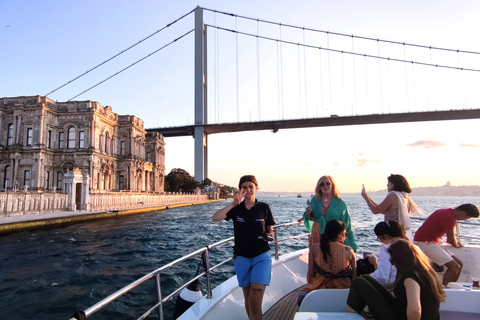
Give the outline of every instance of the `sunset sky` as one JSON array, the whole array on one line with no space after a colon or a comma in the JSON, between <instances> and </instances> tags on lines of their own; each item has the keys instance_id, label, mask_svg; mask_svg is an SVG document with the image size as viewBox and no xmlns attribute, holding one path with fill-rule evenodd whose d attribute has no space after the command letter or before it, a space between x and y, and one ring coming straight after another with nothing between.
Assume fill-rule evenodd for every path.
<instances>
[{"instance_id":1,"label":"sunset sky","mask_svg":"<svg viewBox=\"0 0 480 320\"><path fill-rule=\"evenodd\" d=\"M0 2L0 38L4 47L0 51L0 97L42 95L58 101L77 100L97 101L104 106L110 105L117 114L135 114L144 121L146 128L192 124L194 120L193 97L193 34L188 34L174 43L170 43L193 28L193 14L113 61L55 92L50 92L103 62L191 11L197 6L264 20L339 33L429 46L480 52L480 2L475 0L380 1L376 0L217 1L89 0L77 1L7 0ZM281 52L274 45L262 43L259 50L255 42L209 29L209 123L278 119L281 112L285 119L321 116L416 111L461 108L480 108L480 73L452 72L445 77L440 71L399 65L331 54L331 65L325 65L328 53L323 53L321 64L309 51L283 46ZM209 135L209 179L235 187L241 174L256 174L262 191L311 192L321 175L333 175L341 192L360 192L362 183L370 190L384 189L390 173L403 174L413 187L444 185L448 180L454 185L480 185L480 179L480 120L447 121L280 130L275 133L264 131ZM166 138L166 173L175 168L182 168L194 175L194 141L192 137ZM205 21L212 26L224 22L231 29L248 25L244 21L206 12ZM480 55L462 56L454 54L447 61L480 70ZM435 63L447 53L418 53L412 48L403 57ZM363 50L361 42L342 42L331 37L328 44L340 50ZM157 50L155 54L111 79L82 94L85 90ZM373 45L372 54L394 54L386 45ZM272 37L287 39L291 33L271 27ZM323 81L324 90L311 89L316 81ZM279 86L285 106L284 112L279 109ZM283 65L279 70L276 58L281 53ZM397 68L411 76L396 76ZM281 85L276 77L280 71L284 81ZM257 24L248 27L256 33ZM259 97L256 90L262 86L262 93ZM384 82L376 92L377 82ZM296 41L303 42L301 32ZM315 80L315 72L323 74ZM270 27L261 25L262 31Z\"/></svg>"}]
</instances>

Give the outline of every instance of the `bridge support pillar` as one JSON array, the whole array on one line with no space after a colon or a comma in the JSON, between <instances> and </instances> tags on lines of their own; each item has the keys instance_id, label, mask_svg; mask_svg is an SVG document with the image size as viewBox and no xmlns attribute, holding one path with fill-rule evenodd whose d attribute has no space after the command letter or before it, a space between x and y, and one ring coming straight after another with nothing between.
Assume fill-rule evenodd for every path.
<instances>
[{"instance_id":1,"label":"bridge support pillar","mask_svg":"<svg viewBox=\"0 0 480 320\"><path fill-rule=\"evenodd\" d=\"M195 147L194 145L195 151L195 181L201 182L208 177L208 159L207 155L208 139L207 134L203 131L203 126L199 127L197 126L194 131Z\"/></svg>"},{"instance_id":2,"label":"bridge support pillar","mask_svg":"<svg viewBox=\"0 0 480 320\"><path fill-rule=\"evenodd\" d=\"M201 182L208 177L207 154L207 135L204 130L204 126L207 122L207 48L206 43L207 39L206 30L203 21L203 9L197 6L195 10L195 55L194 59L195 63L195 82L194 86L195 90L195 129L194 133L195 145L194 149L195 155L195 170L194 177L197 182Z\"/></svg>"}]
</instances>

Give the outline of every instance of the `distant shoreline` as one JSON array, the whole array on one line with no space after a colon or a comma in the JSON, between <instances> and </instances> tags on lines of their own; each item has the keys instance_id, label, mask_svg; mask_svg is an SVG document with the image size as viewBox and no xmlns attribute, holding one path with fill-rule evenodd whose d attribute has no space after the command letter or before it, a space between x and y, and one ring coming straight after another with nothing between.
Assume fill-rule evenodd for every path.
<instances>
[{"instance_id":1,"label":"distant shoreline","mask_svg":"<svg viewBox=\"0 0 480 320\"><path fill-rule=\"evenodd\" d=\"M424 187L412 188L411 196L480 196L480 186L446 186L430 187ZM268 196L296 196L299 194L303 197L308 197L314 194L314 191L294 192L278 192L262 191L258 191L257 194L259 196L263 195ZM368 194L372 196L377 196L381 195L385 196L387 193L387 189L382 190L374 191L367 190ZM353 196L357 195L360 196L360 191L357 193L341 193L341 195L348 196Z\"/></svg>"}]
</instances>

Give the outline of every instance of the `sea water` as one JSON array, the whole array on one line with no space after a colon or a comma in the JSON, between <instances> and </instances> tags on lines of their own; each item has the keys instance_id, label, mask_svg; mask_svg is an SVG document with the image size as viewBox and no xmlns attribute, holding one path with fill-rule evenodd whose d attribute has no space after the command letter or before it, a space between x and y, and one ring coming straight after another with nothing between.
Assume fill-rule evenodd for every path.
<instances>
[{"instance_id":1,"label":"sea water","mask_svg":"<svg viewBox=\"0 0 480 320\"><path fill-rule=\"evenodd\" d=\"M31 319L69 319L75 310L84 310L122 287L165 264L188 253L233 235L232 222L212 222L211 215L232 200L218 202L82 223L47 229L17 233L0 237L0 319L16 320ZM88 319L136 319L155 302L155 292L153 280L149 280L131 294L124 296L104 311L95 314ZM384 216L372 214L360 195L344 197L350 212L359 252L377 250L380 244L373 232L373 228ZM259 194L257 198L270 204L277 224L295 221L302 216L310 196L281 196L273 194ZM196 273L200 259L192 259L177 268L169 269L161 278L162 293L164 297ZM438 209L453 207L466 203L480 204L480 197L414 197L415 202L425 211L425 216ZM212 273L213 282L217 284L232 276L232 264L228 263ZM307 247L307 238L286 241L280 245L280 253ZM232 249L230 244L223 248L212 250L210 258L214 263L232 256ZM306 232L302 224L279 230L279 238ZM480 237L480 228L463 224L460 233L464 235ZM165 306L165 319L170 319L173 303ZM423 221L412 220L414 231ZM469 240L464 243L480 244L480 242ZM379 203L384 199L373 199Z\"/></svg>"}]
</instances>

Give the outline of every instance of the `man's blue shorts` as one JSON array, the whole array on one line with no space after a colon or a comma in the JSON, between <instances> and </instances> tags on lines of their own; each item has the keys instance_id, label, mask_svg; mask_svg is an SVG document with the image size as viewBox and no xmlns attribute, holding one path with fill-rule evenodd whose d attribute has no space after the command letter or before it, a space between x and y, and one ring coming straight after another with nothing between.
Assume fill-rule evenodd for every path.
<instances>
[{"instance_id":1,"label":"man's blue shorts","mask_svg":"<svg viewBox=\"0 0 480 320\"><path fill-rule=\"evenodd\" d=\"M238 282L240 287L247 287L252 282L266 285L267 286L269 285L271 277L271 257L269 251L268 251L253 258L246 258L241 256L237 256L234 261L234 266L237 277Z\"/></svg>"}]
</instances>

